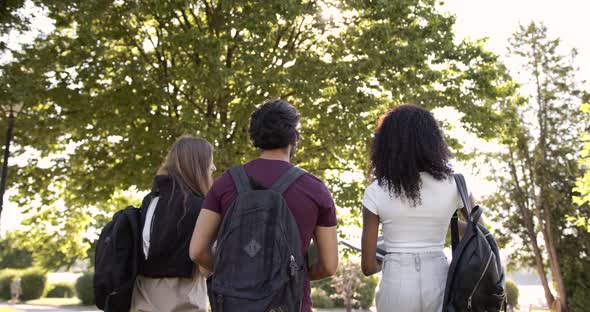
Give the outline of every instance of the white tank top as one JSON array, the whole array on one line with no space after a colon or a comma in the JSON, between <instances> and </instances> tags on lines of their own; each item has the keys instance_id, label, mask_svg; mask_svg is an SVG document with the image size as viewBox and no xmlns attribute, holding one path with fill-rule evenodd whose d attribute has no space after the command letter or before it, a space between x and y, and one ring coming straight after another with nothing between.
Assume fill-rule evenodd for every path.
<instances>
[{"instance_id":1,"label":"white tank top","mask_svg":"<svg viewBox=\"0 0 590 312\"><path fill-rule=\"evenodd\" d=\"M384 239L384 245L387 252L409 252L442 251L450 221L454 211L463 206L453 178L440 181L435 179L428 173L420 173L422 181L421 192L421 202L415 206L403 196L399 197L394 194L390 194L386 187L379 186L377 180L369 185L365 191L363 202L363 206L375 214L379 216L382 227Z\"/></svg>"},{"instance_id":2,"label":"white tank top","mask_svg":"<svg viewBox=\"0 0 590 312\"><path fill-rule=\"evenodd\" d=\"M151 235L151 229L155 210L157 206L158 200L159 202L159 197L155 196L151 201L149 205L147 210L145 224L142 233L143 251L145 259L148 259L150 243Z\"/></svg>"}]
</instances>

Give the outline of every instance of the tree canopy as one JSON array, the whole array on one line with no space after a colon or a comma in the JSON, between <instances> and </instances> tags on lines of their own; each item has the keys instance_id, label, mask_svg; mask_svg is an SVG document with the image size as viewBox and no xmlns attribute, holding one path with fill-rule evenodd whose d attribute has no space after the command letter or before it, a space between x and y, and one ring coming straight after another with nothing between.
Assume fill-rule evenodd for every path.
<instances>
[{"instance_id":1,"label":"tree canopy","mask_svg":"<svg viewBox=\"0 0 590 312\"><path fill-rule=\"evenodd\" d=\"M507 100L514 103L525 101L522 105L512 105L516 110L514 121L506 124L507 129L499 140L507 148L491 157L496 166L491 166L494 172L493 178L499 185L498 191L487 200L487 205L494 207L495 219L504 226L498 233L502 241L512 239L519 251L510 255L512 263L535 267L544 287L547 304L552 307L554 301L559 301L562 311L587 306L587 303L573 302L583 297L580 286L588 287L587 279L579 276L590 264L588 253L590 235L576 227L566 216L577 212L576 206L572 201L572 192L577 176L584 172L577 162L579 156L577 138L587 126L580 110L584 93L578 80L572 58L560 51L559 39L549 38L545 25L534 23L521 26L511 39L509 49L511 54L522 61L521 71L525 77L520 91L525 98L515 97ZM550 274L559 295L556 299L550 289ZM577 210L586 216L590 211L586 208Z\"/></svg>"},{"instance_id":2,"label":"tree canopy","mask_svg":"<svg viewBox=\"0 0 590 312\"><path fill-rule=\"evenodd\" d=\"M55 30L14 55L16 60L2 69L2 79L10 79L10 67L27 74L19 76L36 83L3 90L26 102L26 110L18 121L15 137L19 154L36 155L10 174L12 185L20 191L16 199L22 206L47 207L61 199L68 209L81 211L108 201L116 192L135 186L145 190L170 145L181 134L191 134L205 138L215 146L215 163L222 170L253 157L258 153L249 143L246 130L250 112L267 98L283 98L293 103L302 114L302 140L294 162L326 180L336 196L337 205L358 214L361 179L349 181L340 176L346 170L361 175L366 167L367 147L378 116L386 110L402 103L413 103L429 108L451 106L464 113L462 121L479 136L488 138L497 135L503 118L498 99L513 93L515 87L494 54L484 50L482 41L457 41L453 33L454 17L438 11L438 0L369 1L295 1L271 0L262 5L257 1L187 1L183 0L101 1L39 1L55 22Z\"/></svg>"}]
</instances>

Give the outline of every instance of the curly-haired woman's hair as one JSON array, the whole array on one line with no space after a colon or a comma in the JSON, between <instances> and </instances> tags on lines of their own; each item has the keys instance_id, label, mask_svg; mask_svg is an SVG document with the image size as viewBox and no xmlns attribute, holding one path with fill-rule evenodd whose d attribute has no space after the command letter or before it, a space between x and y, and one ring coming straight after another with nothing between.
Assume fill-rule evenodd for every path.
<instances>
[{"instance_id":1,"label":"curly-haired woman's hair","mask_svg":"<svg viewBox=\"0 0 590 312\"><path fill-rule=\"evenodd\" d=\"M298 138L298 133L297 126L300 120L300 116L297 110L292 105L285 101L279 99L267 101L252 113L248 132L255 147L265 150L284 148L291 144L295 144Z\"/></svg>"},{"instance_id":2,"label":"curly-haired woman's hair","mask_svg":"<svg viewBox=\"0 0 590 312\"><path fill-rule=\"evenodd\" d=\"M420 194L421 182L420 172L427 172L438 180L446 179L453 173L449 164L450 152L436 120L429 111L414 105L402 105L382 115L379 121L371 147L371 171L380 186L387 187L389 191L399 197L404 196L415 205L421 202Z\"/></svg>"}]
</instances>

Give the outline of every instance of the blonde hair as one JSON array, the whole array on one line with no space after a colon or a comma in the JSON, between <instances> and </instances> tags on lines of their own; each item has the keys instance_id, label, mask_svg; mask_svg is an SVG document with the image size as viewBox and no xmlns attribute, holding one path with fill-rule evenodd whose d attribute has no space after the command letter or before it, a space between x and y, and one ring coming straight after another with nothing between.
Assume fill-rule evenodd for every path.
<instances>
[{"instance_id":1,"label":"blonde hair","mask_svg":"<svg viewBox=\"0 0 590 312\"><path fill-rule=\"evenodd\" d=\"M186 200L187 193L190 191L204 197L212 185L212 180L210 172L210 168L212 161L212 157L213 149L210 143L203 139L186 135L182 136L173 144L164 161L158 170L157 174L170 176L174 182L179 184Z\"/></svg>"}]
</instances>

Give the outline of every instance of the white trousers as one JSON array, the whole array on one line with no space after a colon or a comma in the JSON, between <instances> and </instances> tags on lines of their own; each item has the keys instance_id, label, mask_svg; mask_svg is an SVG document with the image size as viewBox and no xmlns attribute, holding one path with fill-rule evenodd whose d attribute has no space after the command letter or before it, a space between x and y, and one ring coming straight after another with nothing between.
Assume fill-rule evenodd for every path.
<instances>
[{"instance_id":1,"label":"white trousers","mask_svg":"<svg viewBox=\"0 0 590 312\"><path fill-rule=\"evenodd\" d=\"M384 261L381 281L376 296L376 305L377 311L382 312L402 311L405 312L437 312L442 311L442 307L447 274L449 266L447 258L442 251L435 251L433 252L405 253L393 253L386 256Z\"/></svg>"}]
</instances>

